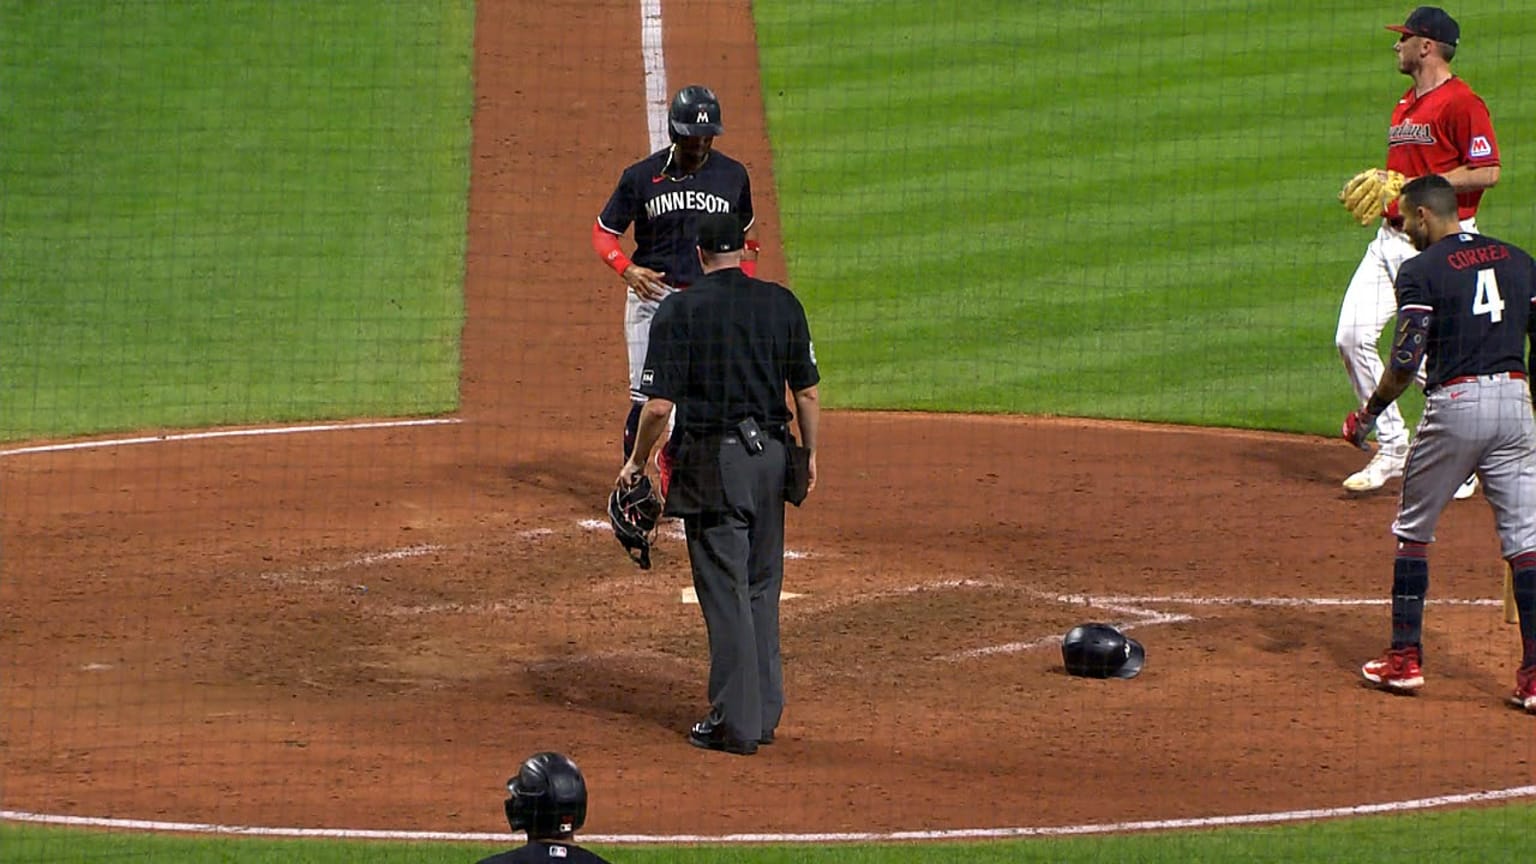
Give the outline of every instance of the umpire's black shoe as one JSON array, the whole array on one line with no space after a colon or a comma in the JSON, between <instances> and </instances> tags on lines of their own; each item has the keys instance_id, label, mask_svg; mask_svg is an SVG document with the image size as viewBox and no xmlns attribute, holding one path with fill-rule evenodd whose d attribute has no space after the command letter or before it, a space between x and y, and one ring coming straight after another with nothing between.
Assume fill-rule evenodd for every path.
<instances>
[{"instance_id":1,"label":"umpire's black shoe","mask_svg":"<svg viewBox=\"0 0 1536 864\"><path fill-rule=\"evenodd\" d=\"M758 751L758 741L738 741L728 737L724 723L715 721L711 718L706 718L693 725L688 736L690 743L696 747L746 756L753 755Z\"/></svg>"},{"instance_id":2,"label":"umpire's black shoe","mask_svg":"<svg viewBox=\"0 0 1536 864\"><path fill-rule=\"evenodd\" d=\"M775 732L772 730L768 730L763 733L762 737L758 741L759 746L765 746L772 745L775 740Z\"/></svg>"}]
</instances>

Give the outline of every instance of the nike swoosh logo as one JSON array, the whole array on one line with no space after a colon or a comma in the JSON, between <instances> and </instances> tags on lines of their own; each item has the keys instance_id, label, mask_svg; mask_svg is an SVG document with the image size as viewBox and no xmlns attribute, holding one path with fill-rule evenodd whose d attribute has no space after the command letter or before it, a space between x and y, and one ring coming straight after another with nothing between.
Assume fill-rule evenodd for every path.
<instances>
[{"instance_id":1,"label":"nike swoosh logo","mask_svg":"<svg viewBox=\"0 0 1536 864\"><path fill-rule=\"evenodd\" d=\"M1452 400L1456 399L1463 395L1465 391L1452 391L1449 395Z\"/></svg>"}]
</instances>

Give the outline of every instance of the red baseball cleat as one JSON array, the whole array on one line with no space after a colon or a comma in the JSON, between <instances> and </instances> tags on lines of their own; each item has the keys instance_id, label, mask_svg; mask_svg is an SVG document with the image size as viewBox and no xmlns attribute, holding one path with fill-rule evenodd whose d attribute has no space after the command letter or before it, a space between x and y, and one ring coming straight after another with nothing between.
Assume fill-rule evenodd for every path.
<instances>
[{"instance_id":1,"label":"red baseball cleat","mask_svg":"<svg viewBox=\"0 0 1536 864\"><path fill-rule=\"evenodd\" d=\"M1420 649L1413 647L1388 650L1382 657L1365 663L1361 668L1361 674L1368 681L1384 689L1395 692L1412 692L1422 687L1424 683L1421 665Z\"/></svg>"},{"instance_id":2,"label":"red baseball cleat","mask_svg":"<svg viewBox=\"0 0 1536 864\"><path fill-rule=\"evenodd\" d=\"M1520 669L1517 673L1517 685L1510 699L1510 703L1531 713L1536 713L1536 665Z\"/></svg>"}]
</instances>

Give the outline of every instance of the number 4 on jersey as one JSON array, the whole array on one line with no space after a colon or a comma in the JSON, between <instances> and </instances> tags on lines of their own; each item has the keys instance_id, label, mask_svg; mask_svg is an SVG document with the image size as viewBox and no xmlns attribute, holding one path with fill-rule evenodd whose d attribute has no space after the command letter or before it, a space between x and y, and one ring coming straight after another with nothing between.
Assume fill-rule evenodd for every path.
<instances>
[{"instance_id":1,"label":"number 4 on jersey","mask_svg":"<svg viewBox=\"0 0 1536 864\"><path fill-rule=\"evenodd\" d=\"M1505 304L1499 291L1495 272L1492 268L1480 270L1477 274L1476 291L1471 311L1474 315L1489 314L1492 323L1498 323L1502 321Z\"/></svg>"}]
</instances>

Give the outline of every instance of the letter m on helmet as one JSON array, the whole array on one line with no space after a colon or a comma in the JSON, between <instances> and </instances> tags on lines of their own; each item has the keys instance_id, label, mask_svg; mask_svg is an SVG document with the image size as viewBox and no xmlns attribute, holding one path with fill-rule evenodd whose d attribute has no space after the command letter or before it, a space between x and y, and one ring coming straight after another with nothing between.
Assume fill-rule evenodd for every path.
<instances>
[{"instance_id":1,"label":"letter m on helmet","mask_svg":"<svg viewBox=\"0 0 1536 864\"><path fill-rule=\"evenodd\" d=\"M721 109L718 99L709 88L699 85L690 85L679 91L672 100L669 110L669 135L674 141L683 137L713 137L722 134Z\"/></svg>"}]
</instances>

